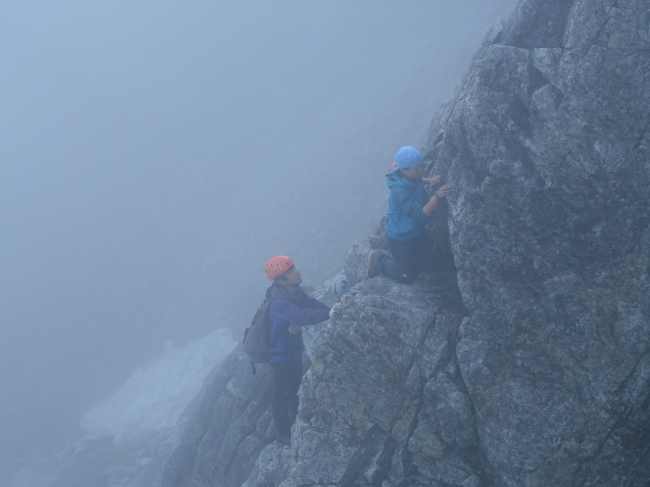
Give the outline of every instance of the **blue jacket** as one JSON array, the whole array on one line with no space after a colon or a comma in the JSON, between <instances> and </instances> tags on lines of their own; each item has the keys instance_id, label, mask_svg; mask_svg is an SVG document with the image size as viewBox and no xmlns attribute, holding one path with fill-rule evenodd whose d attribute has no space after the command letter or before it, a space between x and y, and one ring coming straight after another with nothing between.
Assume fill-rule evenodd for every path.
<instances>
[{"instance_id":1,"label":"blue jacket","mask_svg":"<svg viewBox=\"0 0 650 487\"><path fill-rule=\"evenodd\" d=\"M385 226L386 233L392 240L404 241L419 235L424 232L428 218L422 210L428 201L428 198L423 181L411 182L396 171L386 174L389 191L389 204L388 217Z\"/></svg>"},{"instance_id":2,"label":"blue jacket","mask_svg":"<svg viewBox=\"0 0 650 487\"><path fill-rule=\"evenodd\" d=\"M302 335L288 332L289 324L293 323L300 326L313 325L329 319L330 308L317 300L307 295L299 286L296 295L289 294L283 285L274 284L266 291L266 298L270 300L269 311L269 317L271 324L270 342L274 345L273 352L269 361L270 364L286 362L293 360L302 360L302 356L304 347Z\"/></svg>"}]
</instances>

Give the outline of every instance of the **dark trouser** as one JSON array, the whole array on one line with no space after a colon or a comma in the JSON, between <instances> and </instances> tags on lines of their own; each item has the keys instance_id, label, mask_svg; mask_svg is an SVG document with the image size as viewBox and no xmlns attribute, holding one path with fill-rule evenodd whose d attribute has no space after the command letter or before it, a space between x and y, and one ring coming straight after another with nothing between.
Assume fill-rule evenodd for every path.
<instances>
[{"instance_id":1,"label":"dark trouser","mask_svg":"<svg viewBox=\"0 0 650 487\"><path fill-rule=\"evenodd\" d=\"M396 241L387 236L387 245L392 257L384 256L380 257L382 270L385 275L400 282L407 284L412 284L420 271L432 271L434 266L433 243L427 231L421 234L405 241Z\"/></svg>"},{"instance_id":2,"label":"dark trouser","mask_svg":"<svg viewBox=\"0 0 650 487\"><path fill-rule=\"evenodd\" d=\"M272 415L277 435L287 438L290 437L290 429L296 417L299 403L298 392L302 379L302 360L292 360L292 361L274 364L271 364L271 368L273 377L274 388L271 406L272 406Z\"/></svg>"}]
</instances>

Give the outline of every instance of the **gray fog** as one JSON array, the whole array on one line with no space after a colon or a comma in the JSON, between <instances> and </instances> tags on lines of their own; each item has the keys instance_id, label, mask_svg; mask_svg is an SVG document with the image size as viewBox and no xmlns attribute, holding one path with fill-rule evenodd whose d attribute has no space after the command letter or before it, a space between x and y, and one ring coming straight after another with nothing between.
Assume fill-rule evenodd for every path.
<instances>
[{"instance_id":1,"label":"gray fog","mask_svg":"<svg viewBox=\"0 0 650 487\"><path fill-rule=\"evenodd\" d=\"M434 109L451 94L478 43L497 16L507 16L515 0L231 2L112 1L108 2L5 0L0 4L0 325L0 482L26 458L80 434L79 420L83 413L117 390L137 367L144 365L171 341L176 348L226 325L237 340L262 300L267 283L263 262L276 254L293 256L308 285L315 286L337 272L354 240L368 234L386 211L385 171L398 147L419 144Z\"/></svg>"}]
</instances>

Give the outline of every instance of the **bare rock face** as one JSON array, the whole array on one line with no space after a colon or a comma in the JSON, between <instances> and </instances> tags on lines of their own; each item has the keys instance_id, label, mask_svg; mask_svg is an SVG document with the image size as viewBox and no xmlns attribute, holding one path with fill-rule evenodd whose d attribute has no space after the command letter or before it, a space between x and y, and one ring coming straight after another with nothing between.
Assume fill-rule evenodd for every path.
<instances>
[{"instance_id":1,"label":"bare rock face","mask_svg":"<svg viewBox=\"0 0 650 487\"><path fill-rule=\"evenodd\" d=\"M413 286L403 286L387 278L378 278L363 282L345 296L341 315L332 320L316 337L311 348L312 365L302 384L299 417L293 429L293 447L297 455L289 477L283 485L344 484L379 484L385 481L396 484L413 480L419 475L431 479L470 478L472 470L470 465L455 454L476 445L476 432L472 407L453 354L455 335L461 315L446 311L442 300L435 299L433 283L422 280ZM449 404L439 396L443 389L451 396ZM450 472L437 472L438 462ZM420 464L426 473L417 473ZM454 461L447 465L448 456Z\"/></svg>"},{"instance_id":2,"label":"bare rock face","mask_svg":"<svg viewBox=\"0 0 650 487\"><path fill-rule=\"evenodd\" d=\"M454 96L434 117L424 152L431 173L441 174L454 189L429 226L442 259L439 271L407 287L383 277L365 280L365 257L369 242L355 244L345 269L354 287L344 298L340 312L307 340L308 368L300 393L300 407L290 448L268 443L270 380L266 370L253 377L241 351L235 351L202 399L180 445L166 467L164 487L204 486L289 487L321 485L498 487L541 486L648 486L650 474L650 0L522 0L508 23L497 21L484 40Z\"/></svg>"},{"instance_id":3,"label":"bare rock face","mask_svg":"<svg viewBox=\"0 0 650 487\"><path fill-rule=\"evenodd\" d=\"M650 143L650 1L556 1L522 1L508 25L496 24L453 97L436 115L429 132L426 157L455 189L449 200L449 228L460 288L469 313L463 324L457 353L461 371L476 411L480 440L489 462L505 485L646 485L650 475L650 297L649 293L650 213L649 209Z\"/></svg>"}]
</instances>

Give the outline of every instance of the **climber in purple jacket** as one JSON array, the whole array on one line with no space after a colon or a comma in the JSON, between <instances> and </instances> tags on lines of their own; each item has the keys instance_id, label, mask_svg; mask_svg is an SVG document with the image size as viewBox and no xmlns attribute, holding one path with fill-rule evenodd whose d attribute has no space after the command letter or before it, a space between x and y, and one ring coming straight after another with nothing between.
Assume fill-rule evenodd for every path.
<instances>
[{"instance_id":1,"label":"climber in purple jacket","mask_svg":"<svg viewBox=\"0 0 650 487\"><path fill-rule=\"evenodd\" d=\"M302 379L302 358L304 347L301 327L316 324L329 319L331 311L329 307L307 295L300 286L302 279L291 258L284 256L277 256L266 262L265 269L267 276L273 283L266 293L266 299L270 301L269 308L269 318L271 323L270 342L274 347L269 362L272 371L274 386L272 402L272 414L275 426L277 442L289 445L290 440L290 429L296 417L298 408L298 392Z\"/></svg>"}]
</instances>

